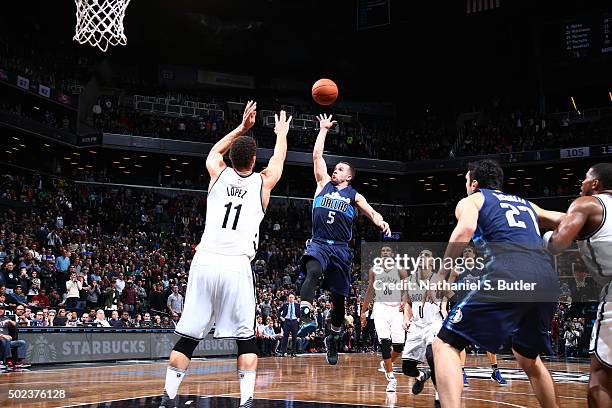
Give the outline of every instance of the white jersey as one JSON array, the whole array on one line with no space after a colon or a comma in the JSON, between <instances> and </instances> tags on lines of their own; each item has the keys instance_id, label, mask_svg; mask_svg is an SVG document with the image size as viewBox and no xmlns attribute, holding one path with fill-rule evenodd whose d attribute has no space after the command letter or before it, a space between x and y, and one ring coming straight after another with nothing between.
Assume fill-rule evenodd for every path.
<instances>
[{"instance_id":1,"label":"white jersey","mask_svg":"<svg viewBox=\"0 0 612 408\"><path fill-rule=\"evenodd\" d=\"M384 270L379 274L375 274L375 279L374 292L375 296L374 303L381 303L391 307L400 306L401 300L400 277L398 267L393 267L388 270Z\"/></svg>"},{"instance_id":2,"label":"white jersey","mask_svg":"<svg viewBox=\"0 0 612 408\"><path fill-rule=\"evenodd\" d=\"M230 167L226 167L208 192L205 229L201 241L196 249L231 256L247 255L252 260L257 250L259 239L259 227L264 215L262 191L263 187L263 179L260 173L254 172L247 176L242 176Z\"/></svg>"},{"instance_id":3,"label":"white jersey","mask_svg":"<svg viewBox=\"0 0 612 408\"><path fill-rule=\"evenodd\" d=\"M438 321L442 321L443 317L441 313L441 301L437 299L436 303L429 302L423 303L423 299L427 290L429 282L435 273L434 271L428 279L420 279L420 270L417 270L408 277L408 297L411 299L413 316L412 323L418 326L425 326Z\"/></svg>"},{"instance_id":4,"label":"white jersey","mask_svg":"<svg viewBox=\"0 0 612 408\"><path fill-rule=\"evenodd\" d=\"M587 237L578 241L578 247L592 277L599 283L604 286L601 295L601 301L612 301L612 290L610 287L610 282L612 278L612 196L608 194L598 194L593 196L600 202L603 208L602 222L596 230Z\"/></svg>"}]
</instances>

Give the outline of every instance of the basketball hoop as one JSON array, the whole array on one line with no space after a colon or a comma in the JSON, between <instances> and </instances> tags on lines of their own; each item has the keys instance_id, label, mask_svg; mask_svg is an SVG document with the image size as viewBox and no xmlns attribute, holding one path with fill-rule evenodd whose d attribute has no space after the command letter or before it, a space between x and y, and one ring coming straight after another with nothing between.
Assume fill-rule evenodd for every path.
<instances>
[{"instance_id":1,"label":"basketball hoop","mask_svg":"<svg viewBox=\"0 0 612 408\"><path fill-rule=\"evenodd\" d=\"M127 8L131 0L74 0L77 8L76 15L77 19L74 40L82 44L88 43L94 47L98 47L101 51L106 52L109 46L123 45L127 45L127 39L124 33L123 19Z\"/></svg>"}]
</instances>

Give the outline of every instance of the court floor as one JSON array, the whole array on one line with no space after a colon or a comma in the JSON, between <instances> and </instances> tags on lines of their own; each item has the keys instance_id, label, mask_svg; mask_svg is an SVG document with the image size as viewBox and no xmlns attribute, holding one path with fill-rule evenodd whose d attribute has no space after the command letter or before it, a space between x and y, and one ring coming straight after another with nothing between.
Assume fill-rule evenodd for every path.
<instances>
[{"instance_id":1,"label":"court floor","mask_svg":"<svg viewBox=\"0 0 612 408\"><path fill-rule=\"evenodd\" d=\"M412 379L397 373L398 386L396 394L385 392L386 382L383 372L378 371L379 355L371 354L341 354L339 363L335 367L327 365L323 354L301 355L294 358L260 358L255 394L255 406L270 408L290 407L297 408L362 406L403 407L433 407L434 395L433 385L428 381L422 393L417 396L411 394ZM163 389L167 362L125 361L117 363L90 363L36 368L29 371L0 374L0 406L37 408L82 406L87 407L156 407ZM525 376L511 357L499 356L499 367L509 384L501 386L489 379L491 371L486 356L469 355L467 363L470 386L463 391L464 407L538 407L537 401ZM234 358L194 359L180 389L180 407L238 407L239 385ZM588 362L545 362L555 378L563 407L585 407L588 378ZM46 390L45 398L41 398L42 390Z\"/></svg>"}]
</instances>

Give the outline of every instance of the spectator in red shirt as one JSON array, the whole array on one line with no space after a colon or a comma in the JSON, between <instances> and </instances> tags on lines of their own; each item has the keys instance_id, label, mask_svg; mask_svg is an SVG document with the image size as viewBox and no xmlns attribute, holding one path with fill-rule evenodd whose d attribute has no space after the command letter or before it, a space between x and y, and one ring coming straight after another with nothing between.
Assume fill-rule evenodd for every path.
<instances>
[{"instance_id":1,"label":"spectator in red shirt","mask_svg":"<svg viewBox=\"0 0 612 408\"><path fill-rule=\"evenodd\" d=\"M122 294L123 310L128 312L132 316L134 312L137 299L137 293L132 280L128 282Z\"/></svg>"},{"instance_id":2,"label":"spectator in red shirt","mask_svg":"<svg viewBox=\"0 0 612 408\"><path fill-rule=\"evenodd\" d=\"M46 294L46 292L45 288L41 288L38 294L34 296L33 295L32 301L33 303L42 308L43 307L48 307L50 306L50 302L49 298Z\"/></svg>"}]
</instances>

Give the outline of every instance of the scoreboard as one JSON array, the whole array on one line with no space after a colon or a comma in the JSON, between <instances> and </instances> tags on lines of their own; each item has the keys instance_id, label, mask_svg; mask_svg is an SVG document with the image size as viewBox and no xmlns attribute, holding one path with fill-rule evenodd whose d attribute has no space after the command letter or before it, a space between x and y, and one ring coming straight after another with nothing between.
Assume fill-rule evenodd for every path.
<instances>
[{"instance_id":1,"label":"scoreboard","mask_svg":"<svg viewBox=\"0 0 612 408\"><path fill-rule=\"evenodd\" d=\"M558 49L564 58L581 58L600 55L612 55L612 10L606 12L578 17L563 21L559 25L555 24L557 33L556 37L562 39L558 43Z\"/></svg>"}]
</instances>

